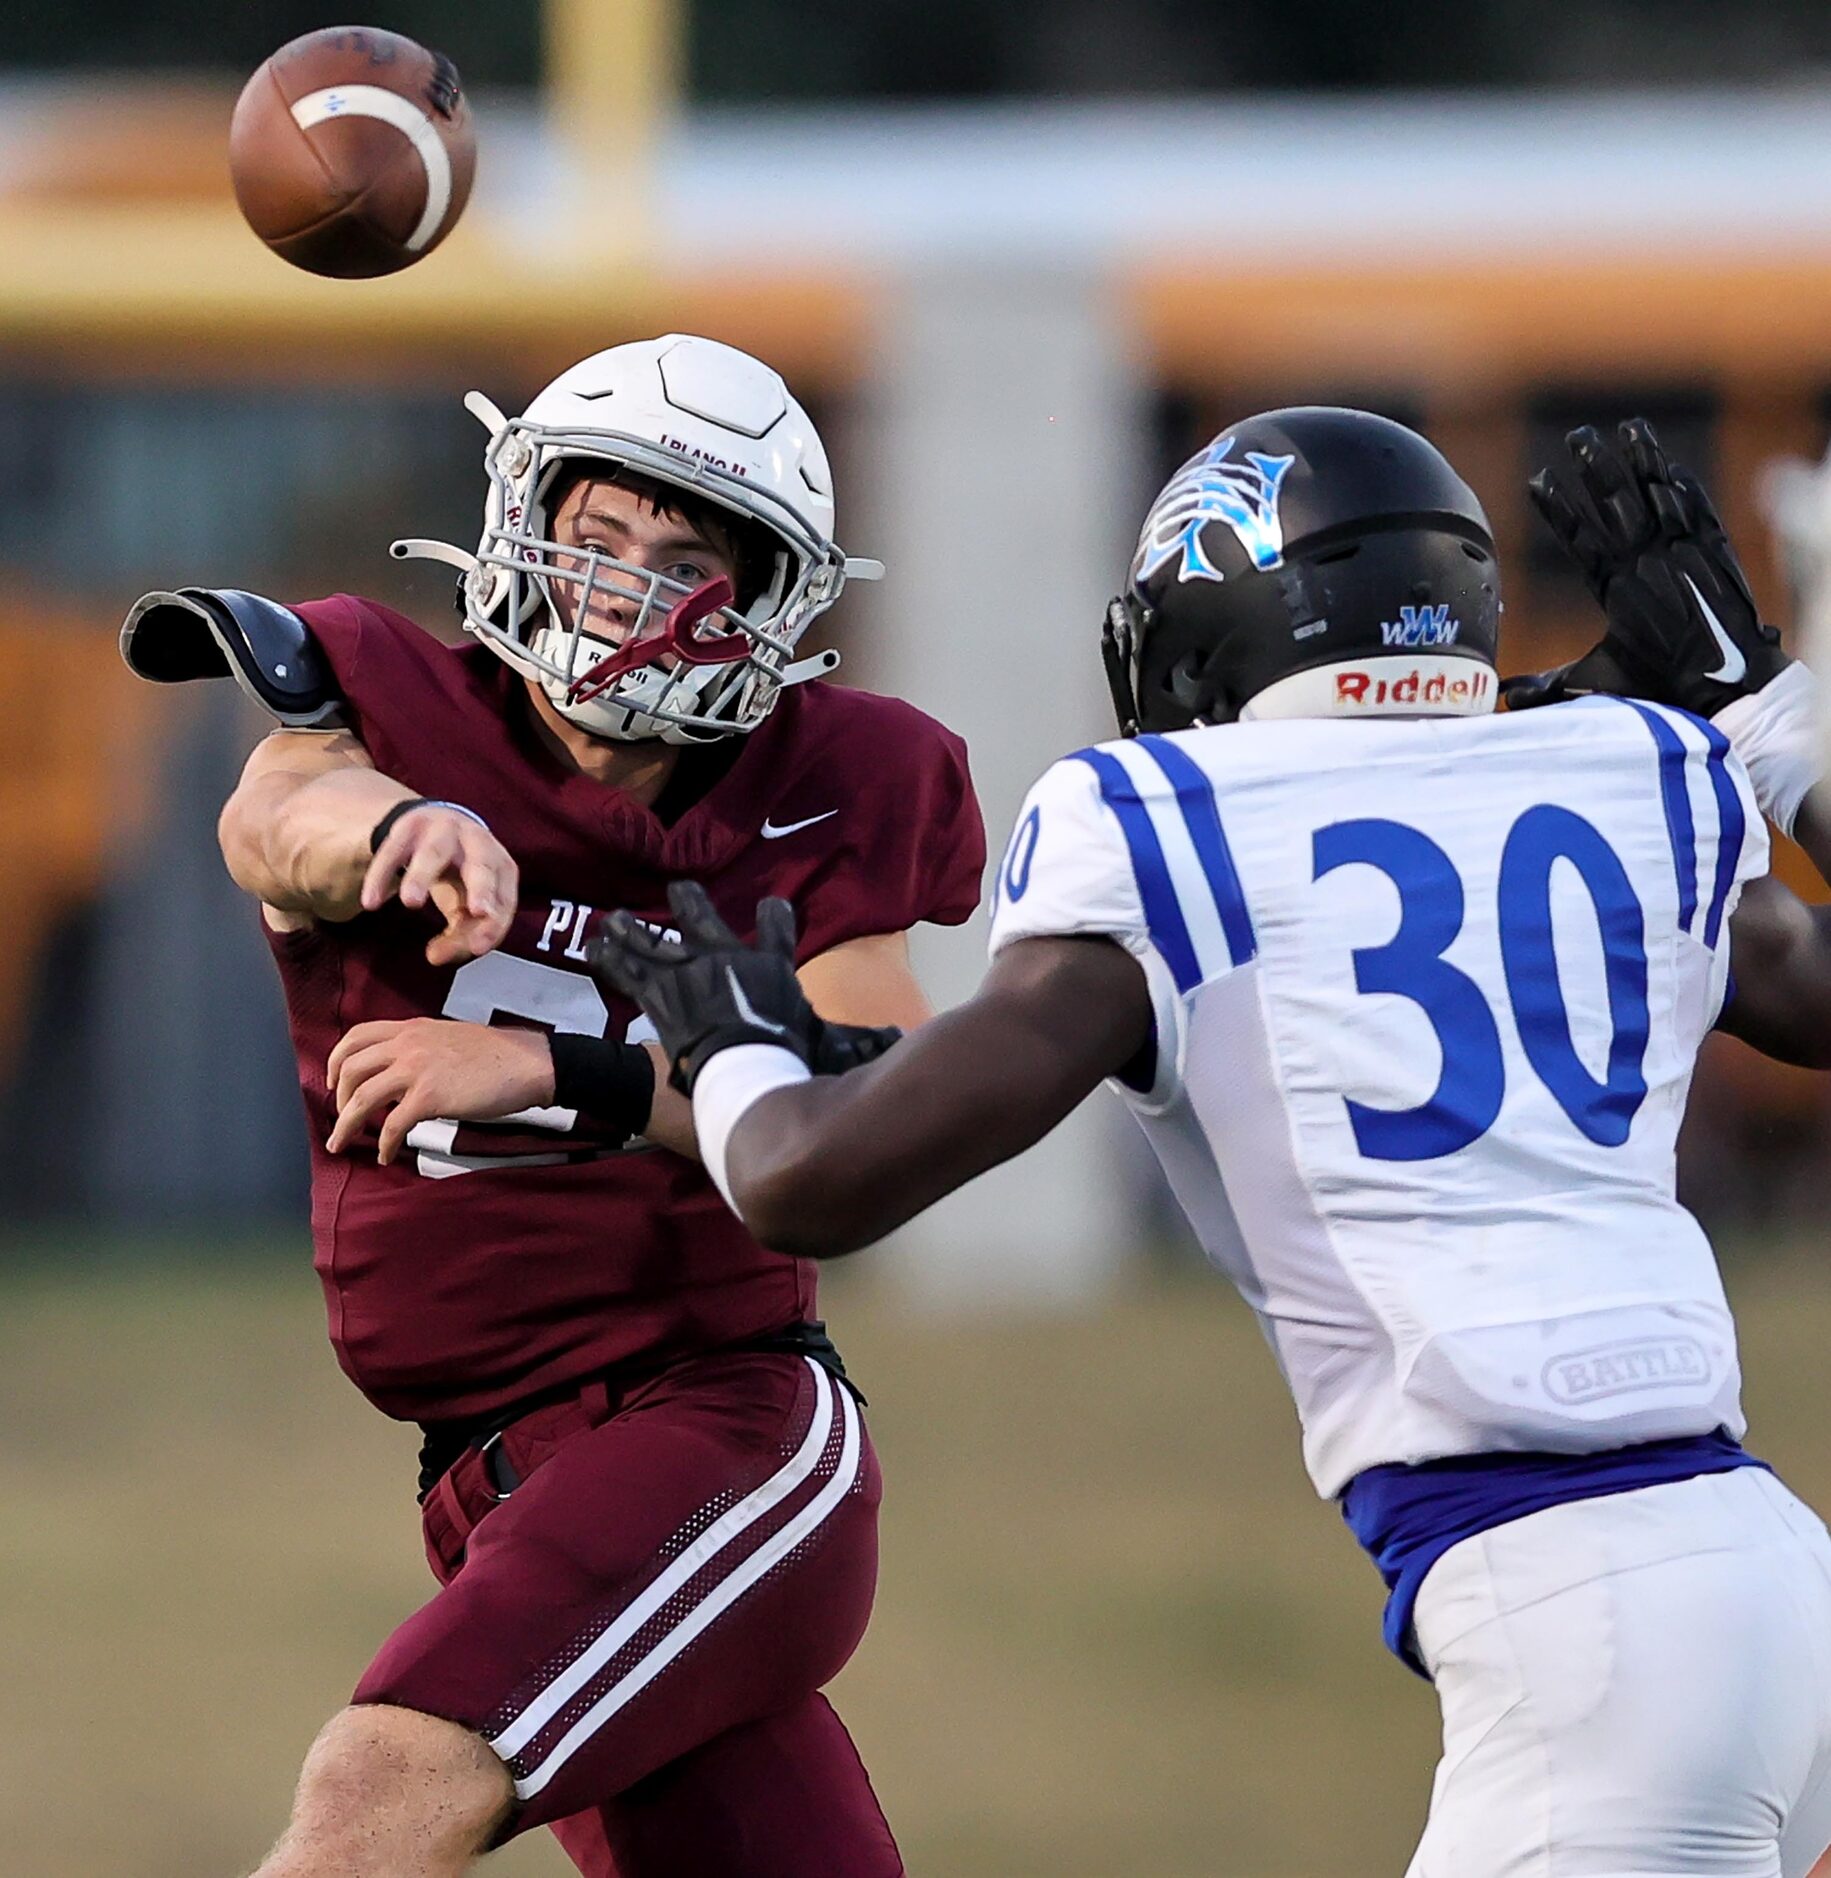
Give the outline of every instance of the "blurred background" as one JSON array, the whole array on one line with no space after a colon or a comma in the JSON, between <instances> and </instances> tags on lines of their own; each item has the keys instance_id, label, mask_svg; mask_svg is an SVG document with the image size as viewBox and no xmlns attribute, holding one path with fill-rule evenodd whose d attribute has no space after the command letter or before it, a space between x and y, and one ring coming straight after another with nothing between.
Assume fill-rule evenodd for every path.
<instances>
[{"instance_id":1,"label":"blurred background","mask_svg":"<svg viewBox=\"0 0 1831 1878\"><path fill-rule=\"evenodd\" d=\"M1095 638L1148 495L1228 418L1284 402L1356 402L1424 428L1483 496L1507 569L1506 659L1518 669L1569 657L1596 632L1581 590L1530 520L1523 482L1571 424L1643 413L1716 491L1769 617L1791 623L1796 601L1761 506L1765 465L1822 452L1831 418L1831 15L1818 0L1126 0L800 0L401 0L369 18L450 53L478 106L479 184L465 221L434 257L390 281L329 283L288 270L241 227L226 185L225 128L240 80L286 38L342 18L290 0L95 0L10 19L0 65L0 834L11 920L0 954L0 1652L0 1841L18 1872L187 1878L249 1866L280 1822L297 1758L393 1622L424 1595L412 1503L412 1434L375 1418L335 1374L308 1265L299 1113L281 1008L253 915L221 873L213 820L260 725L229 685L155 694L121 668L114 634L136 594L165 584L238 585L292 599L348 588L396 603L442 635L455 625L446 578L386 559L393 535L475 537L483 435L458 402L474 386L510 409L584 353L669 329L708 333L768 358L816 415L836 461L841 541L891 568L824 621L853 682L905 694L968 737L995 846L1027 784L1059 753L1110 733ZM1434 1719L1428 1692L1378 1650L1378 1579L1302 1482L1290 1410L1243 1311L1195 1262L1105 1098L1039 1150L829 1281L827 1311L866 1385L890 1482L879 1620L839 1691L916 1871L994 1877L1399 1872L1425 1808ZM1826 1090L1718 1039L1699 1078L1681 1166L1747 1320L1755 1444L1822 1505L1831 1287L1813 1262L1825 1194ZM924 976L945 1000L977 976L980 928L924 944ZM557 1873L558 1854L528 1842L495 1861L503 1872Z\"/></svg>"}]
</instances>

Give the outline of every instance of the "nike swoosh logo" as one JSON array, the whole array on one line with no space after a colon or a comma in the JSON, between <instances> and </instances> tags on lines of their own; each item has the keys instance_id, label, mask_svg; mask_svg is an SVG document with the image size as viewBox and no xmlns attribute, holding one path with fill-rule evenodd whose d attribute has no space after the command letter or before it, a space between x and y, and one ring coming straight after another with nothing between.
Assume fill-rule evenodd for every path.
<instances>
[{"instance_id":1,"label":"nike swoosh logo","mask_svg":"<svg viewBox=\"0 0 1831 1878\"><path fill-rule=\"evenodd\" d=\"M727 966L727 975L734 1006L741 1020L752 1027L786 1037L790 1034L787 1026L762 1017L750 1004L732 967Z\"/></svg>"},{"instance_id":2,"label":"nike swoosh logo","mask_svg":"<svg viewBox=\"0 0 1831 1878\"><path fill-rule=\"evenodd\" d=\"M790 824L777 825L766 819L760 832L764 839L779 839L821 822L837 814L839 810L835 809Z\"/></svg>"},{"instance_id":3,"label":"nike swoosh logo","mask_svg":"<svg viewBox=\"0 0 1831 1878\"><path fill-rule=\"evenodd\" d=\"M1702 674L1708 680L1731 684L1739 683L1747 673L1745 654L1730 639L1720 621L1690 575L1686 574L1684 578L1702 615L1705 624L1724 655L1723 663L1718 670Z\"/></svg>"}]
</instances>

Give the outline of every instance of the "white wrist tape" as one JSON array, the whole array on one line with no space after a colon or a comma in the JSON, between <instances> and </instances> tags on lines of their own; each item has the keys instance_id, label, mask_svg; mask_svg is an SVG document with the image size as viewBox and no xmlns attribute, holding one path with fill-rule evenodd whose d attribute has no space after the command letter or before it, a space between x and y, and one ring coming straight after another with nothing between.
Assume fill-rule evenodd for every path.
<instances>
[{"instance_id":1,"label":"white wrist tape","mask_svg":"<svg viewBox=\"0 0 1831 1878\"><path fill-rule=\"evenodd\" d=\"M717 1052L694 1080L692 1101L696 1134L703 1163L732 1212L743 1218L732 1196L725 1164L731 1132L755 1103L777 1090L811 1080L812 1072L797 1054L775 1044L739 1044Z\"/></svg>"},{"instance_id":2,"label":"white wrist tape","mask_svg":"<svg viewBox=\"0 0 1831 1878\"><path fill-rule=\"evenodd\" d=\"M1803 662L1794 661L1757 693L1735 700L1716 713L1712 721L1723 732L1748 771L1763 815L1790 836L1801 801L1823 775L1823 727L1818 679Z\"/></svg>"}]
</instances>

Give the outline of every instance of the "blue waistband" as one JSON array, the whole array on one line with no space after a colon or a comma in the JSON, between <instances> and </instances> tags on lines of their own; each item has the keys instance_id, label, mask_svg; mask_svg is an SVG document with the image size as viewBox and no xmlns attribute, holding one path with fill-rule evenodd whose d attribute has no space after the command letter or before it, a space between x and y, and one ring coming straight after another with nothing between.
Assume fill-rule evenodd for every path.
<instances>
[{"instance_id":1,"label":"blue waistband","mask_svg":"<svg viewBox=\"0 0 1831 1878\"><path fill-rule=\"evenodd\" d=\"M1425 1575L1442 1554L1461 1540L1553 1506L1750 1466L1766 1467L1720 1429L1712 1434L1659 1441L1589 1454L1508 1453L1453 1457L1414 1465L1381 1465L1362 1472L1349 1483L1340 1500L1345 1521L1380 1571L1389 1592L1383 1623L1385 1645L1420 1674L1425 1674L1411 1639L1413 1608Z\"/></svg>"}]
</instances>

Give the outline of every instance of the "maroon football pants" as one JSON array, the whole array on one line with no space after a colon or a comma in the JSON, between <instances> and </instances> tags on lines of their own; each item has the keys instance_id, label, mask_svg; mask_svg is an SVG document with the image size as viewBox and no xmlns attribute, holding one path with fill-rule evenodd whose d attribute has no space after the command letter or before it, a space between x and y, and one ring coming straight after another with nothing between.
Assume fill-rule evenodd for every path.
<instances>
[{"instance_id":1,"label":"maroon football pants","mask_svg":"<svg viewBox=\"0 0 1831 1878\"><path fill-rule=\"evenodd\" d=\"M892 1878L904 1868L850 1738L819 1690L848 1659L866 1627L875 1586L879 1473L856 1401L844 1385L806 1357L745 1352L679 1364L613 1404L601 1391L530 1415L500 1436L496 1453L467 1452L426 1500L424 1528L441 1591L386 1642L352 1698L435 1714L479 1731L508 1765L517 1809L504 1836L547 1823L588 1878L813 1878Z\"/></svg>"}]
</instances>

